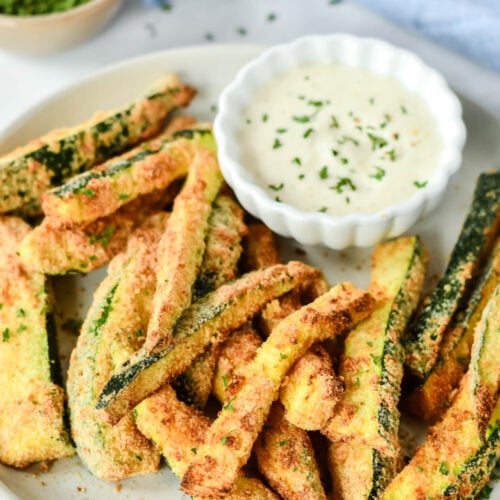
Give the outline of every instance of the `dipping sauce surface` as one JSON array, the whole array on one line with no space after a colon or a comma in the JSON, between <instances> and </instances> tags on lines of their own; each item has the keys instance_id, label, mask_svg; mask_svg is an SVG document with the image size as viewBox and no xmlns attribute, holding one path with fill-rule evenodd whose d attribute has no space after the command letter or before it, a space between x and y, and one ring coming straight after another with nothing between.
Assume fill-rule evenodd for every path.
<instances>
[{"instance_id":1,"label":"dipping sauce surface","mask_svg":"<svg viewBox=\"0 0 500 500\"><path fill-rule=\"evenodd\" d=\"M243 124L239 133L242 165L254 174L255 179L276 201L288 203L303 211L317 211L339 216L355 213L374 213L409 198L426 184L438 165L442 145L435 120L426 102L393 77L380 76L370 71L336 63L310 64L285 73L260 88L244 113Z\"/></svg>"}]
</instances>

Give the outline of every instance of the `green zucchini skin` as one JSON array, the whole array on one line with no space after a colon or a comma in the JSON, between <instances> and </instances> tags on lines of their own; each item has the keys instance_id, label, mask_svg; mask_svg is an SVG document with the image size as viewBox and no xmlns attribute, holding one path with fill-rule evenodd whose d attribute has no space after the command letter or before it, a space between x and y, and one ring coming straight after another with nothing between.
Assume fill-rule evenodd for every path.
<instances>
[{"instance_id":1,"label":"green zucchini skin","mask_svg":"<svg viewBox=\"0 0 500 500\"><path fill-rule=\"evenodd\" d=\"M221 287L189 306L174 325L173 332L174 341L167 346L149 353L143 348L126 363L108 380L99 397L96 408L103 412L102 418L112 423L117 421L144 399L164 384L179 375L212 343L221 343L231 331L239 327L260 311L269 301L286 293L297 286L301 280L312 280L320 278L319 271L299 262L292 261L285 265L278 264L261 271L251 272Z\"/></svg>"},{"instance_id":2,"label":"green zucchini skin","mask_svg":"<svg viewBox=\"0 0 500 500\"><path fill-rule=\"evenodd\" d=\"M498 434L500 421L498 394L500 387L500 371L498 364L500 349L500 285L498 285L488 304L474 333L474 339L469 368L462 380L452 403L441 420L430 430L427 438L419 448L410 462L396 477L384 493L384 499L414 498L419 496L433 498L472 498L487 480L496 460L492 460L499 452Z\"/></svg>"},{"instance_id":3,"label":"green zucchini skin","mask_svg":"<svg viewBox=\"0 0 500 500\"><path fill-rule=\"evenodd\" d=\"M475 281L472 293L465 309L454 316L452 324L445 334L440 350L438 359L423 383L417 387L405 398L404 407L413 414L430 422L437 422L451 402L453 391L458 385L461 378L465 372L469 363L475 328L500 279L500 239L497 239L491 257Z\"/></svg>"},{"instance_id":4,"label":"green zucchini skin","mask_svg":"<svg viewBox=\"0 0 500 500\"><path fill-rule=\"evenodd\" d=\"M133 350L144 337L155 279L154 260L150 254L165 229L167 213L159 213L151 218L148 225L137 230L131 237L126 251L115 257L110 264L107 276L96 291L95 298L83 325L75 348L71 356L68 374L68 394L72 433L80 458L94 475L101 479L117 481L133 475L154 472L158 469L160 454L137 429L131 415L126 416L115 427L100 421L94 407L99 393L114 367L113 351L119 346L124 349Z\"/></svg>"},{"instance_id":5,"label":"green zucchini skin","mask_svg":"<svg viewBox=\"0 0 500 500\"><path fill-rule=\"evenodd\" d=\"M119 157L110 160L90 170L73 177L63 184L44 193L42 199L42 207L46 216L65 224L88 224L99 218L109 215L136 198L156 190L165 189L175 181L186 176L197 149L202 147L215 152L216 148L212 132L205 127L201 126L190 130L190 135L169 134L143 144Z\"/></svg>"},{"instance_id":6,"label":"green zucchini skin","mask_svg":"<svg viewBox=\"0 0 500 500\"><path fill-rule=\"evenodd\" d=\"M406 353L405 364L410 373L419 380L424 380L428 375L437 358L440 343L445 332L460 304L470 294L470 285L483 259L491 248L500 223L500 171L488 173L484 173L479 176L470 208L444 274L433 292L425 301L422 309L405 334L403 341Z\"/></svg>"},{"instance_id":7,"label":"green zucchini skin","mask_svg":"<svg viewBox=\"0 0 500 500\"><path fill-rule=\"evenodd\" d=\"M26 223L15 217L0 217L0 363L2 367L0 380L0 462L16 467L24 467L34 462L73 456L74 452L65 423L65 394L61 385L54 319L52 313L52 299L47 278L41 273L29 272L24 268L16 253L19 242L31 229Z\"/></svg>"},{"instance_id":8,"label":"green zucchini skin","mask_svg":"<svg viewBox=\"0 0 500 500\"><path fill-rule=\"evenodd\" d=\"M150 137L158 131L166 115L177 107L187 105L195 93L193 89L182 84L176 76L169 75L156 82L146 91L145 95L125 107L111 111L98 113L91 119L73 128L56 130L17 149L0 159L0 213L9 212L27 206L33 212L40 209L40 198L43 192L51 187L59 185L69 178L120 152L128 146Z\"/></svg>"},{"instance_id":9,"label":"green zucchini skin","mask_svg":"<svg viewBox=\"0 0 500 500\"><path fill-rule=\"evenodd\" d=\"M205 247L205 251L200 271L192 287L192 303L225 283L236 278L239 260L242 252L241 240L246 231L246 227L243 222L243 211L235 201L226 195L220 195L215 199L208 221L208 230ZM218 348L214 347L205 353L173 383L178 397L181 401L194 405L201 409L204 407L212 391L212 383L218 355Z\"/></svg>"},{"instance_id":10,"label":"green zucchini skin","mask_svg":"<svg viewBox=\"0 0 500 500\"><path fill-rule=\"evenodd\" d=\"M387 485L396 474L400 466L401 454L398 438L399 418L398 404L403 373L403 352L400 339L411 316L417 307L424 282L427 260L427 253L418 236L400 238L378 245L373 253L371 279L369 291L377 301L377 306L372 316L357 326L346 338L344 355L339 372L346 385L344 396L336 407L334 415L323 431L332 442L329 453L329 464L333 478L335 498L351 498L378 499Z\"/></svg>"}]
</instances>

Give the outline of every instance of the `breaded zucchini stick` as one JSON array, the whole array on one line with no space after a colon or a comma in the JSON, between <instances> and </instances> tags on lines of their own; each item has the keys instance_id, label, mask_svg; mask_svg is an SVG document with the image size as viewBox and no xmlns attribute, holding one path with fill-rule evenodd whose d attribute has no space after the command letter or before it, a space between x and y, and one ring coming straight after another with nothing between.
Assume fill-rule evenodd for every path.
<instances>
[{"instance_id":1,"label":"breaded zucchini stick","mask_svg":"<svg viewBox=\"0 0 500 500\"><path fill-rule=\"evenodd\" d=\"M426 421L435 422L439 420L446 409L450 405L453 391L458 385L468 366L475 328L496 287L500 282L500 239L497 240L489 262L477 283L465 311L454 320L451 330L445 333L438 360L421 386L417 387L405 400L405 408Z\"/></svg>"},{"instance_id":2,"label":"breaded zucchini stick","mask_svg":"<svg viewBox=\"0 0 500 500\"><path fill-rule=\"evenodd\" d=\"M172 328L185 308L191 304L192 288L200 269L205 249L205 239L208 228L208 221L212 208L212 204L223 184L223 180L215 154L209 150L201 149L195 155L184 186L179 194L175 199L168 227L160 242L158 253L159 267L157 271L157 286L153 302L152 314L148 327L145 345L146 352L150 353L167 345L172 339Z\"/></svg>"},{"instance_id":3,"label":"breaded zucchini stick","mask_svg":"<svg viewBox=\"0 0 500 500\"><path fill-rule=\"evenodd\" d=\"M322 499L326 498L321 482L320 474L316 461L312 444L307 432L285 421L283 406L276 401L271 408L265 424L255 444L254 449L259 469L274 490L278 492L282 498L313 499ZM234 333L223 345L219 356L216 376L217 384L215 393L221 402L229 409L232 405L232 395L231 388L237 387L238 370L243 369L255 356L262 341L253 328L245 327Z\"/></svg>"},{"instance_id":4,"label":"breaded zucchini stick","mask_svg":"<svg viewBox=\"0 0 500 500\"><path fill-rule=\"evenodd\" d=\"M83 325L75 348L72 352L68 375L68 389L72 434L79 456L95 476L102 479L117 481L132 475L155 472L158 468L160 455L144 436L137 429L130 414L114 426L102 422L97 418L95 404L100 391L113 369L112 349L119 343L122 349L135 345L138 339L143 341L148 319L155 282L156 247L165 229L167 218L167 213L159 213L151 217L147 226L139 228L130 238L126 251L113 259L108 270L108 275L98 288L92 305Z\"/></svg>"},{"instance_id":5,"label":"breaded zucchini stick","mask_svg":"<svg viewBox=\"0 0 500 500\"><path fill-rule=\"evenodd\" d=\"M146 197L139 198L128 204L115 213L98 220L87 226L74 226L68 228L55 223L49 218L45 218L42 223L24 238L19 247L19 254L26 267L50 275L58 275L72 273L87 273L102 266L110 261L112 257L125 249L128 238L133 230L141 224L148 216L162 208L165 204L168 197L164 191L158 191Z\"/></svg>"},{"instance_id":6,"label":"breaded zucchini stick","mask_svg":"<svg viewBox=\"0 0 500 500\"><path fill-rule=\"evenodd\" d=\"M285 417L291 423L305 430L318 430L324 427L340 397L342 390L342 385L335 375L331 360L325 350L319 345L313 347L303 356L294 365L285 379L280 392L280 399L285 407ZM260 224L254 224L250 229L249 234L245 241L246 245L245 259L246 265L258 265L262 267L276 263L279 259L273 235L268 228ZM259 332L265 337L286 317L301 307L301 299L299 290L295 290L281 298L271 301L257 318L255 322ZM327 286L325 280L319 280L313 291L312 300L327 291Z\"/></svg>"},{"instance_id":7,"label":"breaded zucchini stick","mask_svg":"<svg viewBox=\"0 0 500 500\"><path fill-rule=\"evenodd\" d=\"M181 478L192 458L197 452L198 447L202 444L205 435L210 426L211 420L196 409L177 400L174 390L166 384L161 390L145 400L134 409L134 414L138 428L158 446L173 472ZM231 499L250 498L276 500L276 496L257 479L248 478L240 474L227 497Z\"/></svg>"},{"instance_id":8,"label":"breaded zucchini stick","mask_svg":"<svg viewBox=\"0 0 500 500\"><path fill-rule=\"evenodd\" d=\"M274 490L278 492L282 498L289 500L322 499L327 500L323 487L311 440L304 430L288 422L284 415L284 408L280 402L274 402L271 408L263 430L257 438L254 448L259 469Z\"/></svg>"},{"instance_id":9,"label":"breaded zucchini stick","mask_svg":"<svg viewBox=\"0 0 500 500\"><path fill-rule=\"evenodd\" d=\"M359 324L346 338L344 355L341 363L340 374L346 385L346 390L331 419L322 431L332 442L329 453L329 465L333 480L335 499L376 499L399 470L402 458L398 439L399 417L398 404L403 373L403 354L400 338L412 314L417 307L425 276L427 257L425 249L417 236L400 238L377 245L372 256L371 280L369 290L378 303L371 317Z\"/></svg>"},{"instance_id":10,"label":"breaded zucchini stick","mask_svg":"<svg viewBox=\"0 0 500 500\"><path fill-rule=\"evenodd\" d=\"M343 384L335 375L330 356L324 347L320 344L316 344L303 356L297 361L285 379L280 390L280 400L283 404L285 409L285 418L291 423L303 429L311 431L323 429L326 424L333 414L335 408L343 394Z\"/></svg>"},{"instance_id":11,"label":"breaded zucchini stick","mask_svg":"<svg viewBox=\"0 0 500 500\"><path fill-rule=\"evenodd\" d=\"M144 399L166 383L181 374L209 345L223 342L231 330L236 330L263 308L268 301L286 293L303 282L317 279L321 276L318 270L299 262L292 261L285 265L277 265L247 274L232 282L222 286L188 307L174 326L173 333L174 342L159 351L149 354L143 349L137 353L112 376L102 391L96 407L103 411L102 418L115 423Z\"/></svg>"},{"instance_id":12,"label":"breaded zucchini stick","mask_svg":"<svg viewBox=\"0 0 500 500\"><path fill-rule=\"evenodd\" d=\"M460 302L465 300L470 292L470 284L484 258L491 250L500 222L500 171L480 174L477 182L472 202L461 232L451 255L445 272L432 294L426 298L422 309L403 337L403 342L406 353L405 365L417 379L425 380L437 359L440 344L444 333L451 321L453 314L458 310Z\"/></svg>"},{"instance_id":13,"label":"breaded zucchini stick","mask_svg":"<svg viewBox=\"0 0 500 500\"><path fill-rule=\"evenodd\" d=\"M182 488L186 493L202 497L227 493L231 488L241 467L250 455L252 447L265 421L273 401L277 399L279 388L284 377L295 361L309 349L312 344L337 335L351 328L371 312L373 301L370 295L357 289L348 282L336 286L327 293L291 315L279 324L264 343L254 359L239 374L239 389L230 406L221 411L207 434L205 442L199 449L182 480Z\"/></svg>"},{"instance_id":14,"label":"breaded zucchini stick","mask_svg":"<svg viewBox=\"0 0 500 500\"><path fill-rule=\"evenodd\" d=\"M41 194L51 187L59 185L69 178L115 155L130 145L150 137L159 131L167 114L179 106L187 106L194 95L194 89L181 83L176 75L167 75L154 83L145 94L129 105L110 111L97 113L89 120L72 128L55 130L0 158L0 213L8 212L26 205L31 205L30 211L39 205Z\"/></svg>"},{"instance_id":15,"label":"breaded zucchini stick","mask_svg":"<svg viewBox=\"0 0 500 500\"><path fill-rule=\"evenodd\" d=\"M241 240L246 231L246 227L243 223L243 209L229 196L220 194L215 201L208 222L209 226L206 241L206 246L200 271L193 286L192 300L195 301L227 282L236 278L238 263L242 251ZM214 373L218 355L218 346L214 346L201 355L173 384L181 401L196 405L200 410L204 407L212 391Z\"/></svg>"},{"instance_id":16,"label":"breaded zucchini stick","mask_svg":"<svg viewBox=\"0 0 500 500\"><path fill-rule=\"evenodd\" d=\"M34 462L73 456L74 452L63 418L65 402L65 397L60 378L55 326L47 280L41 273L26 271L16 253L19 241L30 232L30 227L20 219L13 217L0 217L0 325L1 330L0 351L0 462L16 467L24 467Z\"/></svg>"},{"instance_id":17,"label":"breaded zucchini stick","mask_svg":"<svg viewBox=\"0 0 500 500\"><path fill-rule=\"evenodd\" d=\"M442 420L431 429L427 438L419 448L410 462L395 478L390 484L384 494L383 499L420 498L473 498L486 482L495 462L496 454L499 450L498 445L499 429L498 394L500 387L500 370L498 363L500 352L500 286L498 286L483 314L482 318L475 331L470 364L450 408L446 412Z\"/></svg>"},{"instance_id":18,"label":"breaded zucchini stick","mask_svg":"<svg viewBox=\"0 0 500 500\"><path fill-rule=\"evenodd\" d=\"M180 178L185 177L196 153L201 146L215 151L215 143L210 129L200 126L192 130L192 139L186 139L184 135L177 139L175 131L172 135L168 133L156 139L142 144L121 156L112 159L90 170L72 178L62 185L44 193L42 200L42 207L45 215L66 225L78 224L84 225L111 214L130 201L156 190L164 189Z\"/></svg>"}]
</instances>

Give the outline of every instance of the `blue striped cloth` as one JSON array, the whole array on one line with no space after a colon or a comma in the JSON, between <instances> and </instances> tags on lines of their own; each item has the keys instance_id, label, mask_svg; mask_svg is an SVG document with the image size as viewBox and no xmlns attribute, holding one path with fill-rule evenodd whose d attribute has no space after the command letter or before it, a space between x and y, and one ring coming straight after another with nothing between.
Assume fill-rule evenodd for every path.
<instances>
[{"instance_id":1,"label":"blue striped cloth","mask_svg":"<svg viewBox=\"0 0 500 500\"><path fill-rule=\"evenodd\" d=\"M458 52L495 71L500 72L500 0L357 0L360 4L383 15L401 25L415 29L433 40Z\"/></svg>"}]
</instances>

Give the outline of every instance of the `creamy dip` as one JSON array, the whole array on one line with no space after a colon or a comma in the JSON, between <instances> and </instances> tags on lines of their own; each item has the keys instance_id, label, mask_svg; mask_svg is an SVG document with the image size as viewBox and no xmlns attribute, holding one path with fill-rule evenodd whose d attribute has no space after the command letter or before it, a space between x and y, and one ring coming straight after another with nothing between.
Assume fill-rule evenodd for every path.
<instances>
[{"instance_id":1,"label":"creamy dip","mask_svg":"<svg viewBox=\"0 0 500 500\"><path fill-rule=\"evenodd\" d=\"M336 63L319 63L301 67L285 73L260 88L244 113L244 123L239 133L242 164L253 173L256 180L276 201L285 202L305 211L318 211L340 216L352 213L373 213L406 199L425 186L437 167L442 145L435 120L426 102L395 78L377 75L370 71Z\"/></svg>"}]
</instances>

